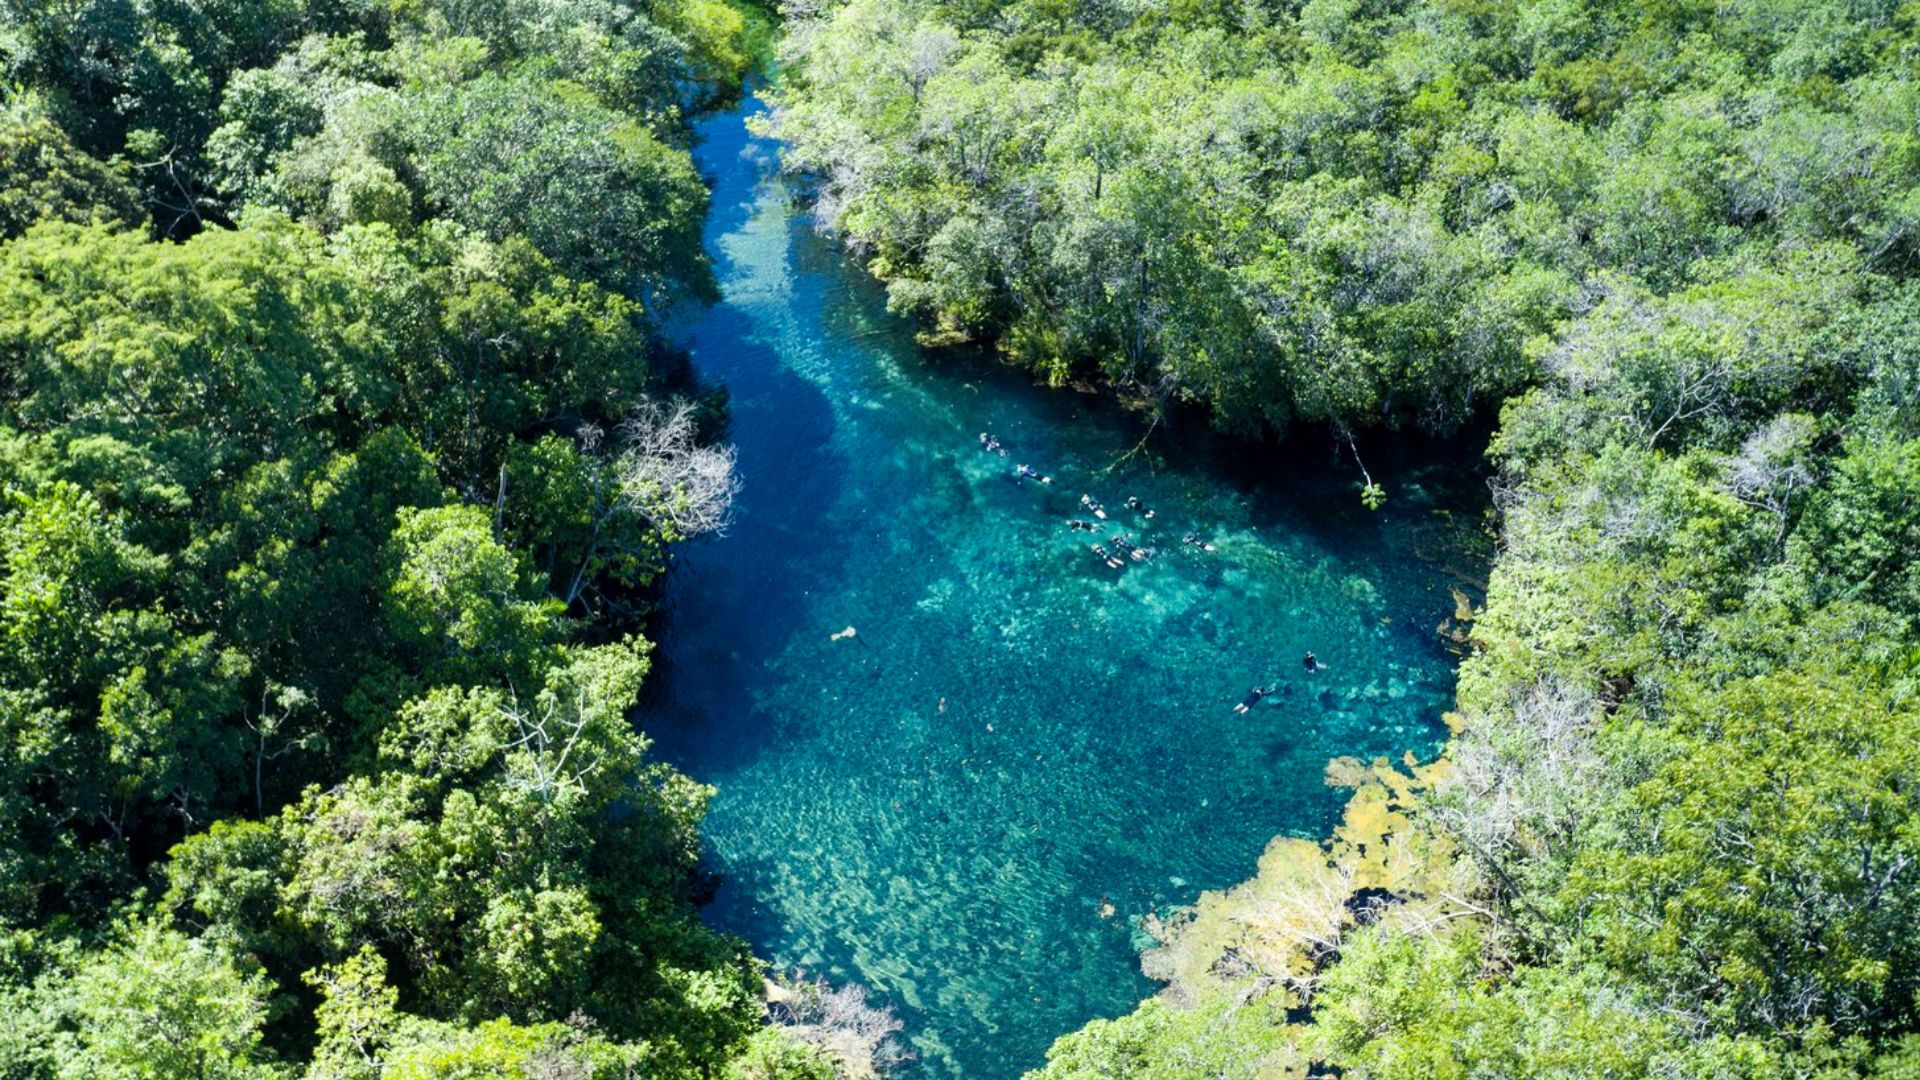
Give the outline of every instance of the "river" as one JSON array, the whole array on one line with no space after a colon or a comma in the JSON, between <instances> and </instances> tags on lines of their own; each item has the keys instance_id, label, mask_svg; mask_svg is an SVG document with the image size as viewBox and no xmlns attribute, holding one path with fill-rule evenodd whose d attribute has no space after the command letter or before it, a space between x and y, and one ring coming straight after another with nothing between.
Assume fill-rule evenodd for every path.
<instances>
[{"instance_id":1,"label":"river","mask_svg":"<svg viewBox=\"0 0 1920 1080\"><path fill-rule=\"evenodd\" d=\"M884 291L812 232L777 168L777 145L746 132L755 101L702 123L697 161L716 185L707 236L724 299L681 328L700 376L728 387L743 487L729 535L684 546L669 580L653 691L639 718L662 756L719 790L704 830L724 887L706 915L784 969L864 984L905 1019L917 1075L999 1080L1040 1065L1050 1040L1094 1017L1125 1013L1154 988L1137 973L1138 917L1248 877L1270 837L1325 835L1343 798L1322 781L1330 757L1435 753L1455 675L1432 630L1453 608L1447 573L1479 511L1458 459L1423 451L1368 462L1391 488L1388 510L1372 515L1358 504L1357 473L1323 436L1278 449L1234 448L1193 430L1146 440L1141 418L974 356L924 353L884 306ZM1088 550L1117 532L1158 554L1114 570ZM1097 536L1067 527L1084 492L1105 504ZM1275 694L1244 716L1231 710L1253 683L1279 683ZM1012 475L1022 463L1052 477L1050 485ZM979 433L995 435L1008 455L982 450ZM1131 494L1154 512L1150 519L1122 505ZM1308 675L1307 649L1327 666ZM1180 542L1193 531L1214 550Z\"/></svg>"}]
</instances>

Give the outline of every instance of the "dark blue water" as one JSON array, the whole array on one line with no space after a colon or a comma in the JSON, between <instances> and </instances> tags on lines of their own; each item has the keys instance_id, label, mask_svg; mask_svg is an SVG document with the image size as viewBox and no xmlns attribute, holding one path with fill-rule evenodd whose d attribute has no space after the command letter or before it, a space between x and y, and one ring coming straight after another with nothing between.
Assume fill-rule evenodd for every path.
<instances>
[{"instance_id":1,"label":"dark blue water","mask_svg":"<svg viewBox=\"0 0 1920 1080\"><path fill-rule=\"evenodd\" d=\"M704 123L698 160L717 186L707 235L725 297L684 331L700 375L729 387L744 490L730 535L684 548L670 583L655 702L640 717L665 757L719 790L705 829L727 884L707 914L783 967L863 983L903 1014L922 1075L1009 1078L1040 1063L1050 1040L1094 1017L1125 1013L1154 988L1136 973L1137 917L1248 877L1263 846L1276 834L1324 835L1343 797L1322 783L1330 757L1434 753L1453 685L1452 663L1432 629L1452 607L1447 571L1472 505L1449 517L1459 472L1447 463L1369 463L1389 474L1394 502L1379 516L1359 507L1355 472L1324 438L1277 450L1221 449L1197 431L1147 439L1140 418L973 357L922 353L874 283L813 234L776 167L777 145L746 134L748 107ZM1161 553L1114 571L1087 550L1117 531ZM1108 507L1099 538L1066 528L1084 491ZM1278 681L1283 689L1246 717L1230 711L1252 683ZM1052 475L1051 487L1011 477L1020 462ZM1178 543L1189 529L1211 538L1211 554ZM979 432L994 432L1010 456L982 452ZM1121 507L1130 493L1157 512L1150 521ZM1300 661L1311 648L1329 667L1309 677Z\"/></svg>"}]
</instances>

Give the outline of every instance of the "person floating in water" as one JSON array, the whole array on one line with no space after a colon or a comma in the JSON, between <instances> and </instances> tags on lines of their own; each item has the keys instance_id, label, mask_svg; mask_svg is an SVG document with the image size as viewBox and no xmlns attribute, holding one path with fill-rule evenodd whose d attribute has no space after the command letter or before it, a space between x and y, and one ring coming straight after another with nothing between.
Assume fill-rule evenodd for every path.
<instances>
[{"instance_id":1,"label":"person floating in water","mask_svg":"<svg viewBox=\"0 0 1920 1080\"><path fill-rule=\"evenodd\" d=\"M1271 692L1270 688L1257 686L1250 689L1246 697L1232 709L1235 714L1246 714L1266 696Z\"/></svg>"},{"instance_id":2,"label":"person floating in water","mask_svg":"<svg viewBox=\"0 0 1920 1080\"><path fill-rule=\"evenodd\" d=\"M1100 544L1097 543L1090 545L1090 549L1108 568L1119 569L1124 568L1125 563L1116 557Z\"/></svg>"},{"instance_id":3,"label":"person floating in water","mask_svg":"<svg viewBox=\"0 0 1920 1080\"><path fill-rule=\"evenodd\" d=\"M1320 662L1312 650L1307 651L1303 660L1304 669L1309 673L1313 673L1323 669L1326 666Z\"/></svg>"},{"instance_id":4,"label":"person floating in water","mask_svg":"<svg viewBox=\"0 0 1920 1080\"><path fill-rule=\"evenodd\" d=\"M1125 507L1140 514L1147 519L1152 519L1155 515L1153 511L1147 508L1137 496L1129 495L1125 501Z\"/></svg>"},{"instance_id":5,"label":"person floating in water","mask_svg":"<svg viewBox=\"0 0 1920 1080\"><path fill-rule=\"evenodd\" d=\"M1051 484L1051 478L1043 475L1026 464L1021 464L1016 467L1015 476L1024 479L1032 479L1042 484Z\"/></svg>"},{"instance_id":6,"label":"person floating in water","mask_svg":"<svg viewBox=\"0 0 1920 1080\"><path fill-rule=\"evenodd\" d=\"M1181 538L1184 545L1195 547L1207 552L1211 552L1215 550L1214 546L1196 533L1188 532Z\"/></svg>"},{"instance_id":7,"label":"person floating in water","mask_svg":"<svg viewBox=\"0 0 1920 1080\"><path fill-rule=\"evenodd\" d=\"M1107 516L1102 505L1096 501L1089 495L1083 493L1080 503L1098 518L1104 520Z\"/></svg>"}]
</instances>

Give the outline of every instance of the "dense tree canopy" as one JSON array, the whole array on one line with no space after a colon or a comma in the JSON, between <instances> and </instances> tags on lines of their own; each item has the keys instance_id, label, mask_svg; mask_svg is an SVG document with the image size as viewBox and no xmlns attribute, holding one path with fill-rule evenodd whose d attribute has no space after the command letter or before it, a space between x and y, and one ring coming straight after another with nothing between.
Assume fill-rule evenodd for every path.
<instances>
[{"instance_id":1,"label":"dense tree canopy","mask_svg":"<svg viewBox=\"0 0 1920 1080\"><path fill-rule=\"evenodd\" d=\"M698 826L709 790L657 762L627 716L650 663L640 621L668 543L724 524L732 455L710 444L657 345L658 313L711 290L698 236L707 198L686 151L685 111L737 89L765 16L723 3L128 2L0 3L0 371L0 1076L21 1078L711 1077L773 1061L771 1076L816 1076L832 1059L762 1024L760 967L742 945L699 924Z\"/></svg>"},{"instance_id":2,"label":"dense tree canopy","mask_svg":"<svg viewBox=\"0 0 1920 1080\"><path fill-rule=\"evenodd\" d=\"M1863 269L1903 276L1913 265L1914 93L1906 68L1911 19L1898 4L1409 2L1066 4L1037 0L848 0L795 5L774 129L792 142L791 163L819 173L818 215L887 283L895 307L921 316L935 334L983 337L1056 380L1094 372L1137 395L1205 404L1224 426L1244 430L1302 419L1453 427L1542 374L1530 342L1588 308L1609 273L1661 290L1713 277L1715 260L1831 243Z\"/></svg>"}]
</instances>

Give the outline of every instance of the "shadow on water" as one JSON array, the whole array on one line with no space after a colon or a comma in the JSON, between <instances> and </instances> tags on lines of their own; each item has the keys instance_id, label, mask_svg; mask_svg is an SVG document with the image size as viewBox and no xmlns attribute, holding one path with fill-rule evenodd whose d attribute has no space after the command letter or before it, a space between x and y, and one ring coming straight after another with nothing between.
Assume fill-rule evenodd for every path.
<instances>
[{"instance_id":1,"label":"shadow on water","mask_svg":"<svg viewBox=\"0 0 1920 1080\"><path fill-rule=\"evenodd\" d=\"M1386 512L1360 510L1355 477L1325 437L1247 449L1187 429L1135 455L1141 420L1090 396L1036 389L1025 375L970 353L923 354L884 308L884 292L799 220L769 144L746 134L747 107L704 123L697 158L716 188L707 236L725 299L678 328L702 378L727 385L744 488L730 535L682 547L669 581L653 688L638 717L665 758L718 789L704 832L726 884L705 914L781 966L863 983L902 1013L923 1074L995 1080L1038 1065L1050 1040L1094 1017L1128 1012L1153 987L1137 973L1138 919L1244 878L1273 835L1324 835L1342 801L1321 779L1328 758L1433 753L1454 675L1431 630L1451 608L1462 533L1470 534L1477 478L1463 461L1429 453L1368 463L1396 492ZM1088 550L1118 535L1157 554L1112 569ZM1230 708L1254 682L1284 687L1244 718ZM1019 463L1055 477L1045 486L1012 475ZM1300 665L1307 648L1331 666L1309 677ZM979 432L994 432L1009 456L982 451ZM1106 504L1104 520L1081 508L1083 492ZM1156 511L1152 519L1123 507L1131 494ZM1068 529L1069 517L1094 520L1097 533ZM1215 550L1181 543L1193 531Z\"/></svg>"}]
</instances>

